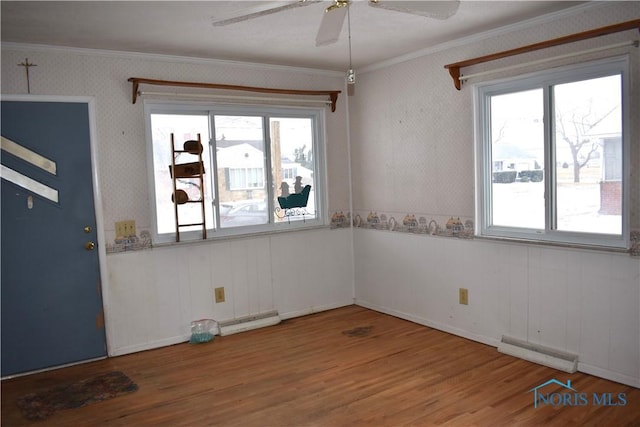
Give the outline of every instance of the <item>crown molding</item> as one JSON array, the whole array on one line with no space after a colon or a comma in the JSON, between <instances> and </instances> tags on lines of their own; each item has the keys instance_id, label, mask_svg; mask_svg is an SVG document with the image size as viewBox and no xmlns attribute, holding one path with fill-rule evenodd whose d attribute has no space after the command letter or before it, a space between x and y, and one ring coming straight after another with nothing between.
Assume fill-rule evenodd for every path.
<instances>
[{"instance_id":1,"label":"crown molding","mask_svg":"<svg viewBox=\"0 0 640 427\"><path fill-rule=\"evenodd\" d=\"M158 54L100 49L82 48L41 44L34 44L7 42L2 42L1 46L2 50L14 50L67 53L72 54L98 56L126 59L151 60L158 61L180 63L182 64L187 63L198 65L213 65L218 66L247 68L265 70L294 72L319 75L330 77L343 77L344 73L340 71L288 66L273 64L247 62L208 58Z\"/></svg>"},{"instance_id":2,"label":"crown molding","mask_svg":"<svg viewBox=\"0 0 640 427\"><path fill-rule=\"evenodd\" d=\"M547 14L494 29L442 43L434 46L429 47L410 53L369 65L358 70L359 75L369 72L381 69L450 49L456 48L488 39L501 36L533 27L542 25L563 18L606 6L606 2L595 1L589 2L559 11Z\"/></svg>"}]
</instances>

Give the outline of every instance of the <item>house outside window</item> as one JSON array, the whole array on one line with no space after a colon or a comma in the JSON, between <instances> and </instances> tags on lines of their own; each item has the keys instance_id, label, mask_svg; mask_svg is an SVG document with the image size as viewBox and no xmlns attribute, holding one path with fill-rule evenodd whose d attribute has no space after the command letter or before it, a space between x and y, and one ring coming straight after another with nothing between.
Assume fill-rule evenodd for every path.
<instances>
[{"instance_id":1,"label":"house outside window","mask_svg":"<svg viewBox=\"0 0 640 427\"><path fill-rule=\"evenodd\" d=\"M627 193L628 189L628 155L629 149L626 111L628 87L628 62L626 58L615 58L542 72L518 78L479 84L475 86L476 130L477 210L479 227L477 233L481 236L622 248L628 245Z\"/></svg>"},{"instance_id":2,"label":"house outside window","mask_svg":"<svg viewBox=\"0 0 640 427\"><path fill-rule=\"evenodd\" d=\"M169 169L171 162L171 134L174 134L175 148L179 150L184 141L197 139L199 134L203 147L202 156L205 167L204 199L207 235L213 237L300 229L324 224L324 190L322 185L324 174L324 111L320 109L298 108L226 106L185 103L169 103L146 101L145 106L149 158L153 165L150 181L152 192L152 212L154 220L154 240L161 243L175 241L175 217L172 199L173 184ZM306 206L294 210L281 208L277 198L295 193L296 178L302 170L301 184L310 186ZM202 215L200 207L195 204L178 205L180 223L197 223ZM178 184L189 194L190 199L200 197L199 181L181 177ZM200 227L180 228L181 237L185 240L201 238ZM181 153L176 156L176 164L194 160L190 153ZM312 160L299 163L292 159L300 160L297 155L303 148Z\"/></svg>"}]
</instances>

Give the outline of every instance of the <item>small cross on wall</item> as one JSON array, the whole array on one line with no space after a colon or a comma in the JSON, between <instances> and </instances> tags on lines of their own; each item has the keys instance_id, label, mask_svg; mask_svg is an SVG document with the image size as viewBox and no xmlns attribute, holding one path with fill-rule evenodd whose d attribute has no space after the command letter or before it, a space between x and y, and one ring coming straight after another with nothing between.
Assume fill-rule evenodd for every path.
<instances>
[{"instance_id":1,"label":"small cross on wall","mask_svg":"<svg viewBox=\"0 0 640 427\"><path fill-rule=\"evenodd\" d=\"M25 67L26 72L27 84L28 93L30 94L30 85L29 68L35 66L37 66L37 64L29 63L28 57L24 59L26 60L16 65Z\"/></svg>"}]
</instances>

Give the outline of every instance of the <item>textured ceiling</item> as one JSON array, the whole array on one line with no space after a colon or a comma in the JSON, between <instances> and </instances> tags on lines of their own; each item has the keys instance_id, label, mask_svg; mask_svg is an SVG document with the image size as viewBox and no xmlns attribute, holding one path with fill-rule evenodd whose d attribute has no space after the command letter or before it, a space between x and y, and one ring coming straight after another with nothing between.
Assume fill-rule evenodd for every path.
<instances>
[{"instance_id":1,"label":"textured ceiling","mask_svg":"<svg viewBox=\"0 0 640 427\"><path fill-rule=\"evenodd\" d=\"M1 42L13 42L221 59L344 71L348 64L347 23L343 28L338 42L329 46L315 47L315 39L324 11L333 2L323 1L270 14L224 26L213 26L213 22L293 2L241 1L186 2L167 1L159 2L145 1L107 2L85 1L61 2L1 1ZM456 14L445 21L371 7L364 1L353 1L350 7L353 63L355 67L362 67L434 46L438 44L573 7L582 2L556 1L462 1Z\"/></svg>"}]
</instances>

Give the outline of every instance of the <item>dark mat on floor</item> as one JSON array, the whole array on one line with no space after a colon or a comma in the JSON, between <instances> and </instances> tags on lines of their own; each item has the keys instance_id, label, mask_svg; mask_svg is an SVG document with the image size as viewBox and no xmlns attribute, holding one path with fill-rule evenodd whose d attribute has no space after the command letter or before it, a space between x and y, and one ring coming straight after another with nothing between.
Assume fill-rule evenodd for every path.
<instances>
[{"instance_id":1,"label":"dark mat on floor","mask_svg":"<svg viewBox=\"0 0 640 427\"><path fill-rule=\"evenodd\" d=\"M139 388L131 379L121 372L113 371L82 380L74 383L57 386L40 392L27 394L18 399L17 403L26 418L32 420L43 420L59 410L76 408L115 397L124 394L135 391Z\"/></svg>"}]
</instances>

